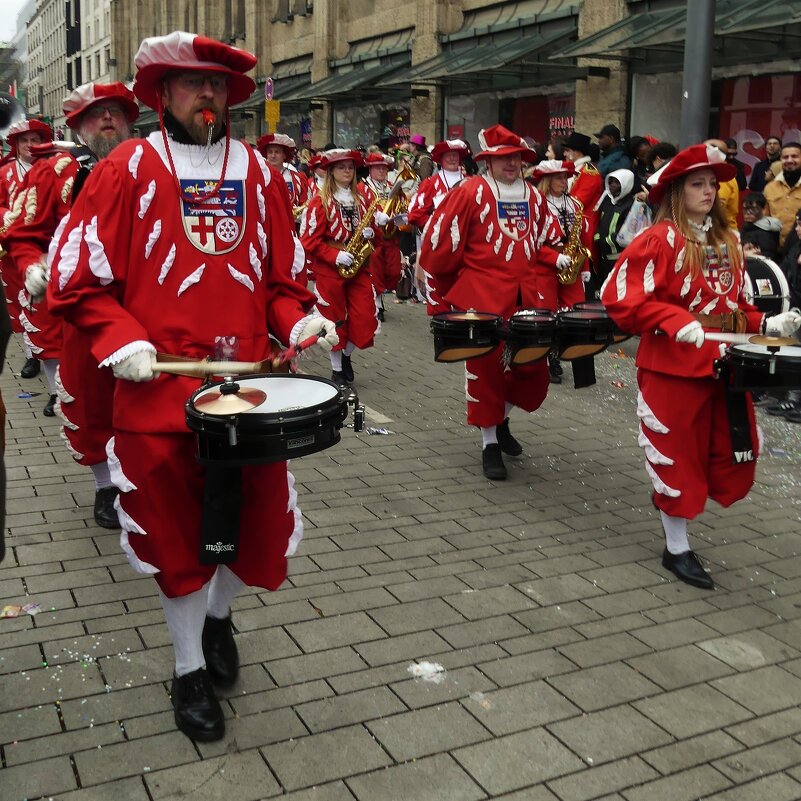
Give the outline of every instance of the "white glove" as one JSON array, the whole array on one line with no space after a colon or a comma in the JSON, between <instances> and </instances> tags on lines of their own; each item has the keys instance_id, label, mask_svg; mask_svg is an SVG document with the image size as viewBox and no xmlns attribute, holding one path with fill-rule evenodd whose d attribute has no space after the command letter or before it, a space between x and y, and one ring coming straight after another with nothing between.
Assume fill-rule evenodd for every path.
<instances>
[{"instance_id":1,"label":"white glove","mask_svg":"<svg viewBox=\"0 0 801 801\"><path fill-rule=\"evenodd\" d=\"M385 213L381 211L376 211L374 215L374 220L377 226L381 227L386 226L390 219L389 216Z\"/></svg>"},{"instance_id":2,"label":"white glove","mask_svg":"<svg viewBox=\"0 0 801 801\"><path fill-rule=\"evenodd\" d=\"M310 337L317 336L318 338L316 344L325 352L330 352L339 342L339 338L336 332L336 327L334 322L322 317L316 317L309 321L302 330L298 338L298 343Z\"/></svg>"},{"instance_id":3,"label":"white glove","mask_svg":"<svg viewBox=\"0 0 801 801\"><path fill-rule=\"evenodd\" d=\"M152 367L154 360L154 354L150 351L141 351L127 357L117 364L112 366L114 377L136 382L143 382L152 380L155 376Z\"/></svg>"},{"instance_id":4,"label":"white glove","mask_svg":"<svg viewBox=\"0 0 801 801\"><path fill-rule=\"evenodd\" d=\"M375 235L374 229L370 227L366 227L362 233L363 238L368 241L372 239Z\"/></svg>"},{"instance_id":5,"label":"white glove","mask_svg":"<svg viewBox=\"0 0 801 801\"><path fill-rule=\"evenodd\" d=\"M336 265L347 267L350 267L354 260L354 256L345 251L340 251L336 258Z\"/></svg>"},{"instance_id":6,"label":"white glove","mask_svg":"<svg viewBox=\"0 0 801 801\"><path fill-rule=\"evenodd\" d=\"M25 275L25 289L33 299L40 299L45 295L48 282L46 265L42 260L27 267Z\"/></svg>"},{"instance_id":7,"label":"white glove","mask_svg":"<svg viewBox=\"0 0 801 801\"><path fill-rule=\"evenodd\" d=\"M703 346L705 339L704 333L702 325L699 321L695 320L682 327L676 334L674 339L679 342L694 344L699 349Z\"/></svg>"},{"instance_id":8,"label":"white glove","mask_svg":"<svg viewBox=\"0 0 801 801\"><path fill-rule=\"evenodd\" d=\"M591 272L589 271L582 271L580 274L581 281L584 283L588 283L590 281L591 277Z\"/></svg>"},{"instance_id":9,"label":"white glove","mask_svg":"<svg viewBox=\"0 0 801 801\"><path fill-rule=\"evenodd\" d=\"M408 225L408 213L403 213L395 216L392 221L397 226L404 226Z\"/></svg>"},{"instance_id":10,"label":"white glove","mask_svg":"<svg viewBox=\"0 0 801 801\"><path fill-rule=\"evenodd\" d=\"M557 256L556 266L558 270L564 270L570 267L572 262L571 257L565 254L561 254Z\"/></svg>"},{"instance_id":11,"label":"white glove","mask_svg":"<svg viewBox=\"0 0 801 801\"><path fill-rule=\"evenodd\" d=\"M783 312L766 319L765 324L765 333L772 336L787 337L792 336L801 326L801 313L795 309L787 312Z\"/></svg>"}]
</instances>

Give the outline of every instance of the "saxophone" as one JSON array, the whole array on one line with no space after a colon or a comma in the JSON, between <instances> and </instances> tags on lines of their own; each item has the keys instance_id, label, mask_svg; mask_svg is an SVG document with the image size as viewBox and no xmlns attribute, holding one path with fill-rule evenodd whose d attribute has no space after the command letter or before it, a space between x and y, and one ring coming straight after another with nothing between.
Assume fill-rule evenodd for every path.
<instances>
[{"instance_id":1,"label":"saxophone","mask_svg":"<svg viewBox=\"0 0 801 801\"><path fill-rule=\"evenodd\" d=\"M378 195L368 208L343 250L353 256L353 262L348 266L338 265L338 273L342 278L351 279L359 272L375 249L372 243L363 236L364 230L371 224L374 214L378 210L382 200Z\"/></svg>"},{"instance_id":2,"label":"saxophone","mask_svg":"<svg viewBox=\"0 0 801 801\"><path fill-rule=\"evenodd\" d=\"M566 243L562 252L571 258L571 264L563 270L557 270L557 280L562 285L571 285L575 283L586 260L591 257L591 251L581 244L580 238L583 219L584 206L578 199L572 198L577 207L575 219L570 229Z\"/></svg>"}]
</instances>

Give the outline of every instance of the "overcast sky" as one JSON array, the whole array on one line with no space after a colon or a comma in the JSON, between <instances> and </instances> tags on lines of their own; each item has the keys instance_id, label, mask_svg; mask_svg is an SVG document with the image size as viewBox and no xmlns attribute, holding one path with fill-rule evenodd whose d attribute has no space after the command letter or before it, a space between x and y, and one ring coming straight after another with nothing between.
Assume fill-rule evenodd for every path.
<instances>
[{"instance_id":1,"label":"overcast sky","mask_svg":"<svg viewBox=\"0 0 801 801\"><path fill-rule=\"evenodd\" d=\"M0 0L0 41L8 41L15 35L17 16L26 0Z\"/></svg>"}]
</instances>

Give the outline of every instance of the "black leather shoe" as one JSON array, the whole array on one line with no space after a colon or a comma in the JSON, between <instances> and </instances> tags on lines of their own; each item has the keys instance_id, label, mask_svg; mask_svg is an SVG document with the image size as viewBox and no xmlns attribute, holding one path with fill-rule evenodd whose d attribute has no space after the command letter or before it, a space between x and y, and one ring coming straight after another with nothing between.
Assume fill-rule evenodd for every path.
<instances>
[{"instance_id":1,"label":"black leather shoe","mask_svg":"<svg viewBox=\"0 0 801 801\"><path fill-rule=\"evenodd\" d=\"M690 550L680 554L671 554L666 548L663 553L662 566L671 571L682 581L693 586L705 589L714 589L714 582L704 569L694 552Z\"/></svg>"},{"instance_id":2,"label":"black leather shoe","mask_svg":"<svg viewBox=\"0 0 801 801\"><path fill-rule=\"evenodd\" d=\"M49 400L43 410L44 416L51 417L55 417L55 404L57 399L57 395L53 394L49 396Z\"/></svg>"},{"instance_id":3,"label":"black leather shoe","mask_svg":"<svg viewBox=\"0 0 801 801\"><path fill-rule=\"evenodd\" d=\"M377 310L377 317L378 321L383 322L385 321L385 312L383 308L381 308Z\"/></svg>"},{"instance_id":4,"label":"black leather shoe","mask_svg":"<svg viewBox=\"0 0 801 801\"><path fill-rule=\"evenodd\" d=\"M171 694L176 724L179 730L195 741L208 742L219 740L225 735L225 725L223 711L216 697L207 669L201 668L180 677L173 676Z\"/></svg>"},{"instance_id":5,"label":"black leather shoe","mask_svg":"<svg viewBox=\"0 0 801 801\"><path fill-rule=\"evenodd\" d=\"M342 387L348 387L348 382L343 372L334 370L331 375L331 381Z\"/></svg>"},{"instance_id":6,"label":"black leather shoe","mask_svg":"<svg viewBox=\"0 0 801 801\"><path fill-rule=\"evenodd\" d=\"M114 506L114 502L119 493L117 487L112 486L97 490L94 503L94 520L100 527L108 529L119 529L120 527L117 511Z\"/></svg>"},{"instance_id":7,"label":"black leather shoe","mask_svg":"<svg viewBox=\"0 0 801 801\"><path fill-rule=\"evenodd\" d=\"M482 455L482 460L483 472L486 478L493 480L505 480L507 477L507 471L503 462L500 445L495 443L487 445L483 450Z\"/></svg>"},{"instance_id":8,"label":"black leather shoe","mask_svg":"<svg viewBox=\"0 0 801 801\"><path fill-rule=\"evenodd\" d=\"M354 381L354 373L351 360L351 357L343 353L342 358L342 373L346 381L350 383Z\"/></svg>"},{"instance_id":9,"label":"black leather shoe","mask_svg":"<svg viewBox=\"0 0 801 801\"><path fill-rule=\"evenodd\" d=\"M507 416L502 423L496 427L496 431L498 442L503 453L508 455L515 456L522 454L523 450L521 445L511 433L509 427L509 419Z\"/></svg>"},{"instance_id":10,"label":"black leather shoe","mask_svg":"<svg viewBox=\"0 0 801 801\"><path fill-rule=\"evenodd\" d=\"M32 357L27 359L20 371L20 377L27 379L33 378L39 375L41 367L40 361Z\"/></svg>"},{"instance_id":11,"label":"black leather shoe","mask_svg":"<svg viewBox=\"0 0 801 801\"><path fill-rule=\"evenodd\" d=\"M557 376L561 377L563 374L563 369L560 360L557 358L553 357L549 359L549 367L552 373Z\"/></svg>"},{"instance_id":12,"label":"black leather shoe","mask_svg":"<svg viewBox=\"0 0 801 801\"><path fill-rule=\"evenodd\" d=\"M205 622L202 637L202 646L208 673L212 681L216 686L224 688L232 686L238 678L239 668L239 657L233 634L230 614L226 619L218 619L207 616Z\"/></svg>"}]
</instances>

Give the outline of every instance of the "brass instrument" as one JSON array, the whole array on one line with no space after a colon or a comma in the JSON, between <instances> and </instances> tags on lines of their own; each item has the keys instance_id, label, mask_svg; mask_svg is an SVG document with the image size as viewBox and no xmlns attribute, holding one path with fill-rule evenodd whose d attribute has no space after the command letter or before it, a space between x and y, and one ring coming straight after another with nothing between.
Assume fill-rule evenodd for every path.
<instances>
[{"instance_id":1,"label":"brass instrument","mask_svg":"<svg viewBox=\"0 0 801 801\"><path fill-rule=\"evenodd\" d=\"M293 206L292 210L294 219L297 223L299 220L303 213L306 209L309 201L307 201L299 206Z\"/></svg>"},{"instance_id":2,"label":"brass instrument","mask_svg":"<svg viewBox=\"0 0 801 801\"><path fill-rule=\"evenodd\" d=\"M338 264L338 273L342 278L351 279L359 272L375 249L371 242L363 237L363 232L370 224L381 203L381 198L377 196L370 205L343 250L353 256L353 262L348 266Z\"/></svg>"},{"instance_id":3,"label":"brass instrument","mask_svg":"<svg viewBox=\"0 0 801 801\"><path fill-rule=\"evenodd\" d=\"M574 222L571 227L562 253L569 256L571 260L569 267L557 271L558 282L562 285L571 285L575 283L581 271L584 262L591 257L591 252L587 247L583 246L580 239L583 220L584 205L578 199L572 198L577 208Z\"/></svg>"},{"instance_id":4,"label":"brass instrument","mask_svg":"<svg viewBox=\"0 0 801 801\"><path fill-rule=\"evenodd\" d=\"M382 231L382 236L386 239L392 239L398 235L399 229L392 219L399 215L407 213L409 208L409 199L402 190L402 184L407 181L417 181L418 175L407 161L403 161L401 168L396 175L393 187L393 193L399 185L401 189L394 196L391 194L386 206L383 210L390 218L390 222L386 225Z\"/></svg>"}]
</instances>

